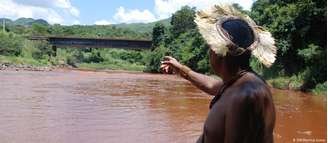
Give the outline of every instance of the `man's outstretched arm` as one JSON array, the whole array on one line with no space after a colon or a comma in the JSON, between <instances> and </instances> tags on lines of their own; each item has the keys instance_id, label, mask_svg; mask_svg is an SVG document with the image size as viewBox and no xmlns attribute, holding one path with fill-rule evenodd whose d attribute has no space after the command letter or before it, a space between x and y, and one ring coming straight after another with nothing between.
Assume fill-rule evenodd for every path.
<instances>
[{"instance_id":1,"label":"man's outstretched arm","mask_svg":"<svg viewBox=\"0 0 328 143\"><path fill-rule=\"evenodd\" d=\"M203 74L198 73L185 66L180 63L175 59L174 58L169 56L165 56L161 66L161 70L165 73L168 73L170 68L174 69L174 71L179 73L183 77L188 80L194 85L205 92L211 95L216 95L218 90L223 84L222 80L219 80Z\"/></svg>"}]
</instances>

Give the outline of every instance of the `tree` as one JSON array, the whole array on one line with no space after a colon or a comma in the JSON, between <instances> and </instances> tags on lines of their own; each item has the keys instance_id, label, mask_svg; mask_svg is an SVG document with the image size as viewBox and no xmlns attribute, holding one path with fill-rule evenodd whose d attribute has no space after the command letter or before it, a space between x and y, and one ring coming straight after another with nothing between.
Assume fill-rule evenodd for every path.
<instances>
[{"instance_id":1,"label":"tree","mask_svg":"<svg viewBox=\"0 0 328 143\"><path fill-rule=\"evenodd\" d=\"M164 38L165 30L165 26L161 23L156 23L153 29L152 36L152 45L153 43L152 47L155 48L159 46L160 44L160 42L162 42Z\"/></svg>"},{"instance_id":2,"label":"tree","mask_svg":"<svg viewBox=\"0 0 328 143\"><path fill-rule=\"evenodd\" d=\"M33 23L32 26L32 31L33 33L31 34L36 35L47 35L49 33L48 28L48 26L43 24L35 23Z\"/></svg>"},{"instance_id":3,"label":"tree","mask_svg":"<svg viewBox=\"0 0 328 143\"><path fill-rule=\"evenodd\" d=\"M48 42L44 41L33 41L33 46L35 49L36 50L32 52L32 57L35 59L44 59L48 58L52 55L54 55L54 51L53 51Z\"/></svg>"},{"instance_id":4,"label":"tree","mask_svg":"<svg viewBox=\"0 0 328 143\"><path fill-rule=\"evenodd\" d=\"M192 8L188 6L183 6L181 9L172 15L171 24L172 26L171 31L173 35L174 36L176 37L180 35L180 34L185 32L191 29L195 29L196 28L196 24L194 23L195 13L195 8Z\"/></svg>"},{"instance_id":5,"label":"tree","mask_svg":"<svg viewBox=\"0 0 328 143\"><path fill-rule=\"evenodd\" d=\"M152 72L156 73L160 72L160 63L163 59L164 56L167 55L168 51L169 50L162 45L161 45L155 49L153 50L155 51L152 51L148 53L147 52L147 57L145 57L147 62L146 63L146 67L145 71L148 72Z\"/></svg>"},{"instance_id":6,"label":"tree","mask_svg":"<svg viewBox=\"0 0 328 143\"><path fill-rule=\"evenodd\" d=\"M12 56L16 56L20 55L23 45L23 38L20 36L10 32L9 33L5 32L7 33L0 32L0 53L1 55Z\"/></svg>"},{"instance_id":7,"label":"tree","mask_svg":"<svg viewBox=\"0 0 328 143\"><path fill-rule=\"evenodd\" d=\"M164 26L158 24L154 27L153 32L153 39L154 45L159 48L150 53L150 56L147 61L147 70L154 72L159 72L159 66L161 61L165 55L169 55L174 57L178 59L181 63L186 65L196 71L204 73L209 73L210 70L209 65L207 52L208 50L208 46L196 27L196 25L194 22L195 8L191 8L187 6L185 6L172 15L170 30L166 31Z\"/></svg>"},{"instance_id":8,"label":"tree","mask_svg":"<svg viewBox=\"0 0 328 143\"><path fill-rule=\"evenodd\" d=\"M298 74L303 74L305 83L302 88L306 90L315 87L316 84L326 81L327 72L326 71L326 47L327 49L326 40L327 29L326 12L326 2L323 0L299 0L295 1L273 0L258 0L253 5L251 15L254 20L259 24L262 25L270 30L276 39L278 50L278 54L276 64L281 65L281 70L283 70L287 76Z\"/></svg>"}]
</instances>

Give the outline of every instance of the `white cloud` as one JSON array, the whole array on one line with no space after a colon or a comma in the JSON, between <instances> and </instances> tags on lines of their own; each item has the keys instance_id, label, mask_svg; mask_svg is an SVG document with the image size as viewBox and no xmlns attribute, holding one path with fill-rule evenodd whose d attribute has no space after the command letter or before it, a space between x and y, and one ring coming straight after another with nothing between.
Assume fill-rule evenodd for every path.
<instances>
[{"instance_id":1,"label":"white cloud","mask_svg":"<svg viewBox=\"0 0 328 143\"><path fill-rule=\"evenodd\" d=\"M114 20L120 23L128 23L145 22L152 22L157 20L153 14L148 10L140 10L136 9L132 10L125 10L125 8L123 7L119 7L117 10L117 11L113 18L114 18Z\"/></svg>"},{"instance_id":2,"label":"white cloud","mask_svg":"<svg viewBox=\"0 0 328 143\"><path fill-rule=\"evenodd\" d=\"M75 24L78 20L79 14L79 10L70 3L70 0L0 0L0 17L4 17L8 18L15 19L22 17L39 19L41 18L46 20L50 23L55 24L53 23L68 24Z\"/></svg>"},{"instance_id":3,"label":"white cloud","mask_svg":"<svg viewBox=\"0 0 328 143\"><path fill-rule=\"evenodd\" d=\"M119 7L116 13L113 17L114 21L117 23L123 23L144 22L152 22L157 20L164 19L169 17L183 6L187 5L191 7L196 7L197 10L206 8L215 4L223 3L227 3L231 4L233 3L237 3L247 10L250 10L254 0L154 0L155 5L154 6L154 13L150 12L148 9L142 10L135 9L133 10L127 10L123 7Z\"/></svg>"},{"instance_id":4,"label":"white cloud","mask_svg":"<svg viewBox=\"0 0 328 143\"><path fill-rule=\"evenodd\" d=\"M69 9L71 10L69 10L72 15L76 17L79 17L80 12L79 11L77 8L73 7L71 8Z\"/></svg>"},{"instance_id":5,"label":"white cloud","mask_svg":"<svg viewBox=\"0 0 328 143\"><path fill-rule=\"evenodd\" d=\"M105 20L101 20L97 21L93 24L98 25L108 25L112 24L112 22Z\"/></svg>"},{"instance_id":6,"label":"white cloud","mask_svg":"<svg viewBox=\"0 0 328 143\"><path fill-rule=\"evenodd\" d=\"M21 5L37 7L46 8L59 8L64 9L70 11L72 15L77 16L79 15L79 12L76 7L72 6L70 0L12 0L13 2Z\"/></svg>"},{"instance_id":7,"label":"white cloud","mask_svg":"<svg viewBox=\"0 0 328 143\"><path fill-rule=\"evenodd\" d=\"M247 10L250 10L251 6L252 6L253 0L155 0L155 9L154 7L155 12L159 19L167 18L171 16L171 14L172 14L178 10L183 6L187 5L191 7L195 7L198 9L202 9L206 8L215 4L224 3L237 3Z\"/></svg>"},{"instance_id":8,"label":"white cloud","mask_svg":"<svg viewBox=\"0 0 328 143\"><path fill-rule=\"evenodd\" d=\"M47 0L50 1L55 1L53 2L57 5L56 6L63 8L68 8L66 9L72 8L72 6L70 2L70 0Z\"/></svg>"},{"instance_id":9,"label":"white cloud","mask_svg":"<svg viewBox=\"0 0 328 143\"><path fill-rule=\"evenodd\" d=\"M79 20L75 20L71 23L74 25L80 25L81 24Z\"/></svg>"},{"instance_id":10,"label":"white cloud","mask_svg":"<svg viewBox=\"0 0 328 143\"><path fill-rule=\"evenodd\" d=\"M38 0L10 0L14 3L27 6L41 7L45 8L52 7L55 3L55 1L51 0L45 0L41 2Z\"/></svg>"}]
</instances>

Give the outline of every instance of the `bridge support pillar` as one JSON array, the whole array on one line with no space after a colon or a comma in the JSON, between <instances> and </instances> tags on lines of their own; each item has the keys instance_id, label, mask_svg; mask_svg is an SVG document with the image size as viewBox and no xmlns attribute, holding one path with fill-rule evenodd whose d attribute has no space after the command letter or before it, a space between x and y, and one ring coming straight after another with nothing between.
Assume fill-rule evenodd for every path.
<instances>
[{"instance_id":1,"label":"bridge support pillar","mask_svg":"<svg viewBox=\"0 0 328 143\"><path fill-rule=\"evenodd\" d=\"M51 56L56 57L57 55L57 47L56 46L52 46L52 49L53 51Z\"/></svg>"}]
</instances>

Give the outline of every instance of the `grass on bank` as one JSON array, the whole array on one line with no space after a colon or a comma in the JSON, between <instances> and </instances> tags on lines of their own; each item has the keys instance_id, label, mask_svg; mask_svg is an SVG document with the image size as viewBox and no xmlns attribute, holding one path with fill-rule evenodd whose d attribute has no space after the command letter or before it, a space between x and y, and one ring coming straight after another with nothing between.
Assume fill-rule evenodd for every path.
<instances>
[{"instance_id":1,"label":"grass on bank","mask_svg":"<svg viewBox=\"0 0 328 143\"><path fill-rule=\"evenodd\" d=\"M266 82L274 88L280 89L295 90L300 90L301 86L302 86L303 82L300 78L296 76L291 76L293 77L279 77L266 80L268 81ZM322 83L320 84L319 85L318 83L314 89L313 89L309 91L313 93L316 95L327 95L327 82Z\"/></svg>"},{"instance_id":2,"label":"grass on bank","mask_svg":"<svg viewBox=\"0 0 328 143\"><path fill-rule=\"evenodd\" d=\"M140 64L131 63L121 60L114 59L111 61L106 61L99 63L76 63L77 68L85 69L100 70L108 69L111 70L119 70L138 71L144 71L145 67L144 65ZM0 64L17 65L39 66L55 66L59 64L58 60L62 59L60 58L50 58L50 60L46 59L39 59L37 60L33 58L24 57L20 56L6 56L0 55Z\"/></svg>"},{"instance_id":3,"label":"grass on bank","mask_svg":"<svg viewBox=\"0 0 328 143\"><path fill-rule=\"evenodd\" d=\"M41 60L37 60L32 58L28 58L19 56L18 57L14 56L6 56L0 55L0 64L18 65L22 65L39 66L48 66L52 64L47 60L43 59Z\"/></svg>"},{"instance_id":4,"label":"grass on bank","mask_svg":"<svg viewBox=\"0 0 328 143\"><path fill-rule=\"evenodd\" d=\"M327 95L327 82L324 82L324 83L316 85L316 87L310 91L317 95Z\"/></svg>"},{"instance_id":5,"label":"grass on bank","mask_svg":"<svg viewBox=\"0 0 328 143\"><path fill-rule=\"evenodd\" d=\"M144 65L133 64L129 63L114 64L112 63L105 62L101 63L83 63L77 64L78 68L84 69L88 69L103 70L107 69L112 70L119 70L136 71L144 71L145 67Z\"/></svg>"}]
</instances>

